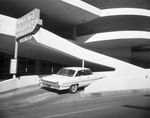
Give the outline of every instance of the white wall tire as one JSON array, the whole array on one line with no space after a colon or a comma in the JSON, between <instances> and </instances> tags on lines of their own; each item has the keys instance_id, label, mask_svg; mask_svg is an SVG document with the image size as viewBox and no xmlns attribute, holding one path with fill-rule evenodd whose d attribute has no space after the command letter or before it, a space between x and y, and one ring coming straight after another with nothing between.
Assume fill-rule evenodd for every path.
<instances>
[{"instance_id":1,"label":"white wall tire","mask_svg":"<svg viewBox=\"0 0 150 118\"><path fill-rule=\"evenodd\" d=\"M71 85L69 89L69 92L72 93L76 93L78 89L78 85L77 84L75 85Z\"/></svg>"}]
</instances>

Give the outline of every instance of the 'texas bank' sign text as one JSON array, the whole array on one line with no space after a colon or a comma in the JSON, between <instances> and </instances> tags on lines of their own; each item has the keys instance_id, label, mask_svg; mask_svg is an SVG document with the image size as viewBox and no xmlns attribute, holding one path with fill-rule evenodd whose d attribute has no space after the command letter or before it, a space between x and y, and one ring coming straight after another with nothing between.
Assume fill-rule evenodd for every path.
<instances>
[{"instance_id":1,"label":"'texas bank' sign text","mask_svg":"<svg viewBox=\"0 0 150 118\"><path fill-rule=\"evenodd\" d=\"M17 20L16 27L16 39L22 38L23 37L27 35L32 33L36 27L37 23L38 25L40 14L40 10L38 9L34 9L34 10L25 15Z\"/></svg>"}]
</instances>

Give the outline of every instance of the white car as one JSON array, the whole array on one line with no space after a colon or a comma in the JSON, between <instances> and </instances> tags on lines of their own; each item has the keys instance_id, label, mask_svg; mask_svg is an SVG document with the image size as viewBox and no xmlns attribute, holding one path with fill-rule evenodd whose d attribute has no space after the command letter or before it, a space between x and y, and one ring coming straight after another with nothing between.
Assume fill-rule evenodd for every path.
<instances>
[{"instance_id":1,"label":"white car","mask_svg":"<svg viewBox=\"0 0 150 118\"><path fill-rule=\"evenodd\" d=\"M82 87L86 86L99 79L103 78L103 77L97 74L93 74L93 73L90 69L86 68L78 67L68 67L60 69L57 74L54 74L41 78L40 83L40 85L54 89L58 90L62 90L69 89L70 94L71 93L75 93L77 91L78 87Z\"/></svg>"}]
</instances>

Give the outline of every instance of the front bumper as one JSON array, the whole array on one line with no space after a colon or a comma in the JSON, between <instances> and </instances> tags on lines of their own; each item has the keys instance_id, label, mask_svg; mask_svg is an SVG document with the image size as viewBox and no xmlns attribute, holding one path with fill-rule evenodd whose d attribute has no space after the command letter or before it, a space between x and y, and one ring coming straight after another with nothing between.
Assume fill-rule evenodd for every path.
<instances>
[{"instance_id":1,"label":"front bumper","mask_svg":"<svg viewBox=\"0 0 150 118\"><path fill-rule=\"evenodd\" d=\"M42 86L54 89L59 90L60 87L58 83L51 82L47 81L49 82L41 80L39 85Z\"/></svg>"}]
</instances>

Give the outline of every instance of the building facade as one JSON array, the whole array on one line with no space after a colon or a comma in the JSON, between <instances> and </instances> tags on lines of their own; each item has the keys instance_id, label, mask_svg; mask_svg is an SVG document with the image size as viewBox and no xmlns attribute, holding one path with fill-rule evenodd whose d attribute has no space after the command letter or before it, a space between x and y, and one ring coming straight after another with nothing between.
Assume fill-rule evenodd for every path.
<instances>
[{"instance_id":1,"label":"building facade","mask_svg":"<svg viewBox=\"0 0 150 118\"><path fill-rule=\"evenodd\" d=\"M64 39L81 47L98 53L112 57L143 68L150 68L150 0L138 0L134 1L128 0L80 0L73 2L66 0L57 0L43 1L39 0L33 1L28 0L24 1L14 0L13 1L7 0L2 0L0 6L1 10L0 15L1 15L0 24L1 28L0 29L0 80L12 78L12 75L9 74L10 68L10 59L14 57L15 35L15 27L13 23L18 18L22 16L35 8L39 8L41 12L41 18L43 21L43 28L63 38ZM81 60L57 50L50 47L45 46L34 41L34 40L29 41L19 44L18 69L18 76L40 74L47 74L56 73L61 67L70 66L81 66ZM85 65L97 71L110 70L113 68L103 65L98 65L87 60ZM4 17L12 17L6 20ZM61 43L56 44L61 46ZM12 21L8 20L12 18ZM73 50L71 48L67 50Z\"/></svg>"}]
</instances>

